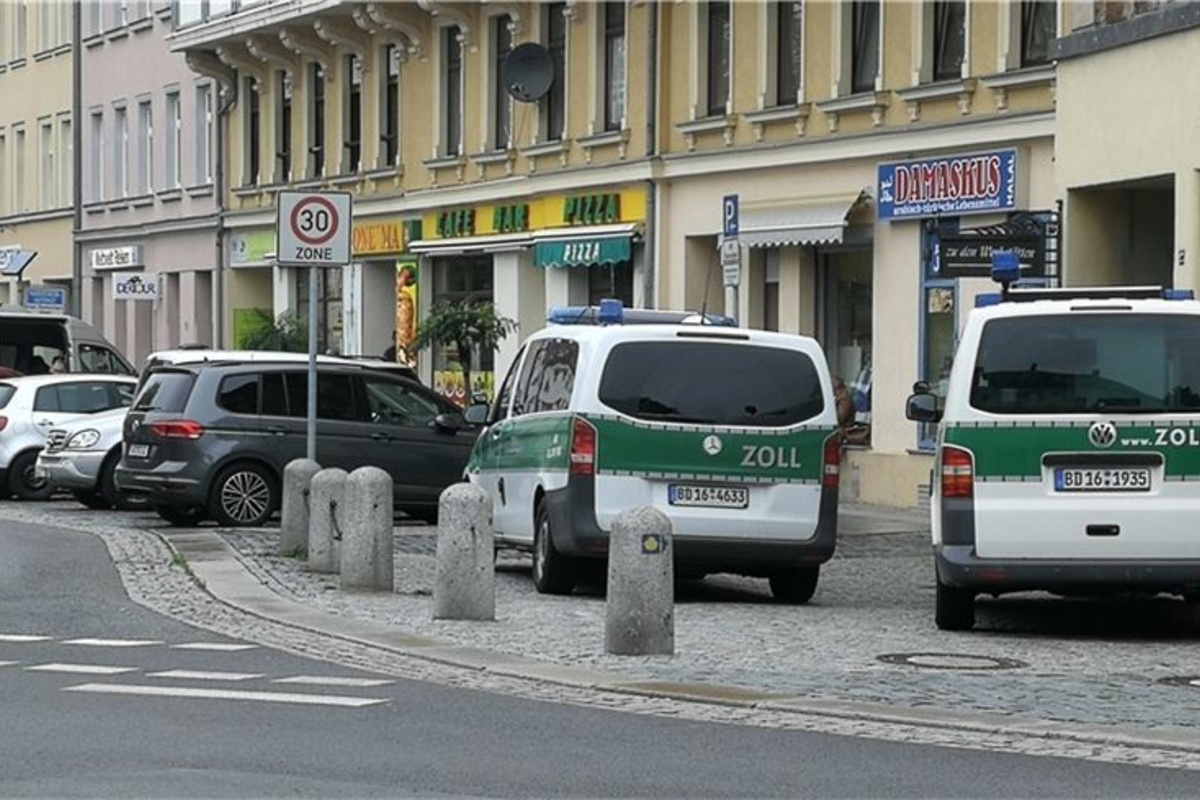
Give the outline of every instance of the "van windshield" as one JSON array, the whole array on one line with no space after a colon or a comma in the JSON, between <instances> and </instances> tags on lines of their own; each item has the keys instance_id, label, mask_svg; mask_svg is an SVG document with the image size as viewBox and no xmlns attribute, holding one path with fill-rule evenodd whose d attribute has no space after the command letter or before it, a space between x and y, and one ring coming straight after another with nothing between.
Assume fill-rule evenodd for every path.
<instances>
[{"instance_id":1,"label":"van windshield","mask_svg":"<svg viewBox=\"0 0 1200 800\"><path fill-rule=\"evenodd\" d=\"M133 403L132 411L159 411L169 413L181 413L184 409L194 381L194 374L184 371L164 371L151 372L146 378Z\"/></svg>"},{"instance_id":2,"label":"van windshield","mask_svg":"<svg viewBox=\"0 0 1200 800\"><path fill-rule=\"evenodd\" d=\"M1124 413L1200 413L1200 316L1153 314L1078 313L992 320L985 325L972 377L970 404L981 411L1008 414L1043 414L1099 412Z\"/></svg>"},{"instance_id":3,"label":"van windshield","mask_svg":"<svg viewBox=\"0 0 1200 800\"><path fill-rule=\"evenodd\" d=\"M802 352L782 348L706 341L623 342L611 350L600 381L599 400L610 408L638 419L722 426L786 427L819 416L826 406L818 371L810 358Z\"/></svg>"}]
</instances>

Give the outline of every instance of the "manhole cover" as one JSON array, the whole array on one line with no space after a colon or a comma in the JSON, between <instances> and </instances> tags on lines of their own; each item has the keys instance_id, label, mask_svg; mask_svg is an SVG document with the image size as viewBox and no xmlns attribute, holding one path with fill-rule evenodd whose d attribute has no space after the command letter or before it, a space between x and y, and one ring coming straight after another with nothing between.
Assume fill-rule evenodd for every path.
<instances>
[{"instance_id":1,"label":"manhole cover","mask_svg":"<svg viewBox=\"0 0 1200 800\"><path fill-rule=\"evenodd\" d=\"M1028 665L1024 662L1009 658L965 654L943 653L897 653L880 655L876 658L885 663L904 665L928 669L955 670L1001 670L1021 668Z\"/></svg>"},{"instance_id":2,"label":"manhole cover","mask_svg":"<svg viewBox=\"0 0 1200 800\"><path fill-rule=\"evenodd\" d=\"M1179 686L1190 688L1195 688L1200 689L1200 676L1171 676L1173 677L1160 678L1157 682L1164 685Z\"/></svg>"}]
</instances>

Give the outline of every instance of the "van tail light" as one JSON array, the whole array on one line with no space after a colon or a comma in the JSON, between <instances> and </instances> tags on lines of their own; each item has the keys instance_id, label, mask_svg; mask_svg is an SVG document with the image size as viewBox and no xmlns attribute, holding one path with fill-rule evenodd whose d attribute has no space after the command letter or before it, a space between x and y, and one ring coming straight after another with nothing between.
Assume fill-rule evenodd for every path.
<instances>
[{"instance_id":1,"label":"van tail light","mask_svg":"<svg viewBox=\"0 0 1200 800\"><path fill-rule=\"evenodd\" d=\"M827 489L838 489L840 481L840 471L841 443L838 435L828 437L825 441L823 449L823 459L822 488Z\"/></svg>"},{"instance_id":2,"label":"van tail light","mask_svg":"<svg viewBox=\"0 0 1200 800\"><path fill-rule=\"evenodd\" d=\"M592 476L595 472L596 438L596 428L581 417L574 417L570 451L570 464L569 471L571 475L586 476Z\"/></svg>"},{"instance_id":3,"label":"van tail light","mask_svg":"<svg viewBox=\"0 0 1200 800\"><path fill-rule=\"evenodd\" d=\"M941 493L943 498L972 498L974 481L973 460L970 452L956 447L944 446L941 455Z\"/></svg>"},{"instance_id":4,"label":"van tail light","mask_svg":"<svg viewBox=\"0 0 1200 800\"><path fill-rule=\"evenodd\" d=\"M198 439L203 434L205 429L200 423L190 420L171 420L152 423L150 427L152 434L160 438L168 439L172 438L191 439Z\"/></svg>"},{"instance_id":5,"label":"van tail light","mask_svg":"<svg viewBox=\"0 0 1200 800\"><path fill-rule=\"evenodd\" d=\"M7 426L8 422L8 418L5 416L0 416L0 431L3 431Z\"/></svg>"}]
</instances>

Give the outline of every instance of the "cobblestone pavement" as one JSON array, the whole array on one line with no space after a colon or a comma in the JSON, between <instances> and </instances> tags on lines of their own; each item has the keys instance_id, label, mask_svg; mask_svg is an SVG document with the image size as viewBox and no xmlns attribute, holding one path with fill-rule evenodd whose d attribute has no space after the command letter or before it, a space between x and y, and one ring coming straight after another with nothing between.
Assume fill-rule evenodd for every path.
<instances>
[{"instance_id":1,"label":"cobblestone pavement","mask_svg":"<svg viewBox=\"0 0 1200 800\"><path fill-rule=\"evenodd\" d=\"M248 615L202 590L173 557L157 515L94 511L59 501L40 504L0 503L0 518L96 533L104 540L133 600L204 628L295 652L389 674L541 699L705 720L811 730L905 741L1200 769L1200 608L1167 598L1086 603L1029 595L980 603L978 630L972 633L939 632L932 624L933 578L926 531L920 517L884 509L846 508L837 556L824 567L815 600L803 607L775 605L764 581L724 575L681 585L676 593L675 656L619 657L604 653L605 604L600 587L564 597L538 595L529 580L527 555L502 552L496 570L496 622L432 620L435 530L408 524L396 527L396 589L390 593L341 592L337 576L309 573L303 561L276 555L277 529L205 530L222 537L250 573L278 594L349 622L367 621L464 647L617 674L619 685L584 686L526 679L494 669L466 669Z\"/></svg>"}]
</instances>

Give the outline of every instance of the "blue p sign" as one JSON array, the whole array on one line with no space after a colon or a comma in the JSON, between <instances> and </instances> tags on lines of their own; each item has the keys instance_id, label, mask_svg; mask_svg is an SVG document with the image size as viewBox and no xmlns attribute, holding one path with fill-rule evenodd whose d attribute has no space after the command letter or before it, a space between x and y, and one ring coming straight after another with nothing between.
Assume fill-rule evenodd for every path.
<instances>
[{"instance_id":1,"label":"blue p sign","mask_svg":"<svg viewBox=\"0 0 1200 800\"><path fill-rule=\"evenodd\" d=\"M738 237L739 222L738 217L738 195L734 194L724 196L722 202L723 236L727 239Z\"/></svg>"}]
</instances>

